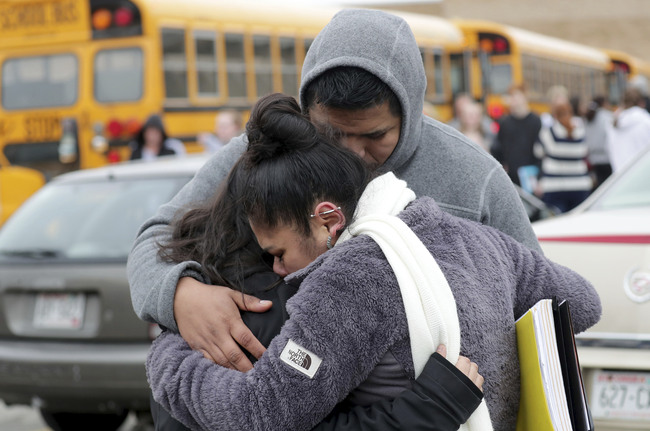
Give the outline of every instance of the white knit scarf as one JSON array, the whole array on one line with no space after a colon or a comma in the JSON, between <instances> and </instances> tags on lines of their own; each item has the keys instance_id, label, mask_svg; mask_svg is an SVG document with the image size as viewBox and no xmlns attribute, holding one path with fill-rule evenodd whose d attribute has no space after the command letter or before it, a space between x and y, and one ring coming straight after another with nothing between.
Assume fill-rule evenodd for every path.
<instances>
[{"instance_id":1,"label":"white knit scarf","mask_svg":"<svg viewBox=\"0 0 650 431\"><path fill-rule=\"evenodd\" d=\"M344 230L337 242L342 242L356 235L368 235L379 245L392 268L399 284L407 319L413 360L416 377L421 373L431 354L435 352L438 345L443 344L447 347L447 358L452 364L457 362L460 350L460 330L455 300L445 277L434 258L415 234L397 215L415 198L415 193L407 187L405 182L396 178L393 173L389 172L375 179L368 184L359 201L355 214L355 221ZM486 404L484 399L478 408L460 429L475 431L493 430Z\"/></svg>"}]
</instances>

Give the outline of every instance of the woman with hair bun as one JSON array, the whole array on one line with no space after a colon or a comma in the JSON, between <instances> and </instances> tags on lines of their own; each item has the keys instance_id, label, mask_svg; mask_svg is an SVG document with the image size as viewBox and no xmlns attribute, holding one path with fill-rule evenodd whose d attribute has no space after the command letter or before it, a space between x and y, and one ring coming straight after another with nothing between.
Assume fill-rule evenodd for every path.
<instances>
[{"instance_id":1,"label":"woman with hair bun","mask_svg":"<svg viewBox=\"0 0 650 431\"><path fill-rule=\"evenodd\" d=\"M180 336L165 331L153 344L147 362L147 374L156 400L192 429L312 429L336 407L340 410L369 405L400 396L429 365L429 357L441 343L447 347L447 357L453 364L461 353L477 362L484 378L485 400L460 429L514 429L519 396L519 376L514 321L540 299L554 297L569 300L577 333L595 324L600 315L600 301L592 285L571 270L553 263L499 231L443 212L431 198L415 199L414 193L390 172L373 179L360 158L317 133L291 98L274 95L261 99L253 109L247 129L249 147L230 172L224 189L233 191L233 209L245 217L261 249L273 257L273 271L298 292L287 302L288 318L252 371L243 373L218 366L190 349ZM444 385L442 389L462 397L457 385ZM446 405L439 415L459 413ZM206 228L203 236L209 237L213 230Z\"/></svg>"},{"instance_id":2,"label":"woman with hair bun","mask_svg":"<svg viewBox=\"0 0 650 431\"><path fill-rule=\"evenodd\" d=\"M246 182L242 176L244 169L233 169L233 174L222 185L212 201L203 206L191 209L175 223L171 242L160 247L161 259L173 262L196 261L201 271L191 275L208 283L230 286L245 293L273 302L273 307L263 314L243 312L241 318L266 347L277 334L288 317L286 302L297 291L297 287L288 285L272 270L273 258L259 247L252 232L240 201ZM445 346L439 346L412 387L400 393L396 398L374 403L370 406L338 407L314 429L319 431L334 430L370 431L379 429L440 430L455 430L465 422L482 398L480 388L483 378L478 372L477 365L461 355L455 367L444 359L446 352ZM266 112L265 117L259 120L278 130L302 130L302 134L294 133L287 145L308 146L317 137L310 123L305 128L292 100L277 95L261 100L256 112ZM287 148L266 142L268 137L258 129L253 120L249 125L249 138L255 151L250 153L251 159L239 163L258 163L262 159ZM183 431L189 429L176 420L158 403L152 399L151 410L156 431ZM249 361L257 361L253 355L247 353ZM271 114L267 105L274 101ZM277 131L267 130L267 134L277 134ZM217 429L228 429L222 425Z\"/></svg>"}]
</instances>

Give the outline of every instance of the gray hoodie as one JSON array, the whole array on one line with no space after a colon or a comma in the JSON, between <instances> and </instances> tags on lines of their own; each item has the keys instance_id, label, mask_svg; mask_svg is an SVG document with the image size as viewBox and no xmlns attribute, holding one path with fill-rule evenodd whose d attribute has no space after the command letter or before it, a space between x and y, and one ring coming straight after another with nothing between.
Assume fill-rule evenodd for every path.
<instances>
[{"instance_id":1,"label":"gray hoodie","mask_svg":"<svg viewBox=\"0 0 650 431\"><path fill-rule=\"evenodd\" d=\"M338 13L316 38L307 54L303 68L301 90L302 102L306 85L319 75L339 66L356 66L367 70L386 82L399 98L403 113L401 135L396 149L379 170L392 171L420 196L434 197L441 208L449 213L492 226L510 235L532 249L539 251L539 246L517 193L505 172L496 160L453 128L427 117L422 114L426 80L419 50L410 28L403 19L384 12L367 10L345 10ZM186 211L190 205L210 198L246 146L245 136L234 140L208 161L191 182L142 226L128 260L128 274L134 308L141 319L157 322L173 330L178 330L173 313L173 299L179 276L190 275L204 282L208 279L202 275L200 265L194 261L177 264L164 263L157 259L157 241L165 241L170 236L169 223L178 211Z\"/></svg>"}]
</instances>

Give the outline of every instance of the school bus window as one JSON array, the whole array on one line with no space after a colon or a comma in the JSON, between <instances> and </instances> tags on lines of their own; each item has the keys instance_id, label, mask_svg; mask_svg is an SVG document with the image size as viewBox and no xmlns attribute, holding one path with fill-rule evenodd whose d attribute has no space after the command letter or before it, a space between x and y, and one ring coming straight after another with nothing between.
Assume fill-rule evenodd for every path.
<instances>
[{"instance_id":1,"label":"school bus window","mask_svg":"<svg viewBox=\"0 0 650 431\"><path fill-rule=\"evenodd\" d=\"M296 60L295 39L290 37L280 37L279 40L280 46L281 62L282 84L282 91L287 94L295 97L298 96L298 72Z\"/></svg>"},{"instance_id":2,"label":"school bus window","mask_svg":"<svg viewBox=\"0 0 650 431\"><path fill-rule=\"evenodd\" d=\"M544 82L542 94L543 97L546 97L548 91L553 84L554 80L553 72L552 67L551 61L547 59L542 59L543 73L543 82Z\"/></svg>"},{"instance_id":3,"label":"school bus window","mask_svg":"<svg viewBox=\"0 0 650 431\"><path fill-rule=\"evenodd\" d=\"M544 92L544 62L541 58L537 57L531 57L532 62L535 75L534 91L536 98L540 98Z\"/></svg>"},{"instance_id":4,"label":"school bus window","mask_svg":"<svg viewBox=\"0 0 650 431\"><path fill-rule=\"evenodd\" d=\"M4 62L2 69L2 104L5 109L11 110L66 106L72 105L77 101L78 87L78 60L74 55L70 54L28 57L9 59Z\"/></svg>"},{"instance_id":5,"label":"school bus window","mask_svg":"<svg viewBox=\"0 0 650 431\"><path fill-rule=\"evenodd\" d=\"M535 86L535 73L533 59L531 56L526 55L522 55L521 60L523 75L523 81L527 83L529 91L529 95L534 94Z\"/></svg>"},{"instance_id":6,"label":"school bus window","mask_svg":"<svg viewBox=\"0 0 650 431\"><path fill-rule=\"evenodd\" d=\"M510 64L504 63L502 64L492 64L490 72L490 89L492 93L499 94L506 94L508 90L512 84L512 68Z\"/></svg>"},{"instance_id":7,"label":"school bus window","mask_svg":"<svg viewBox=\"0 0 650 431\"><path fill-rule=\"evenodd\" d=\"M434 69L435 87L436 95L440 96L444 96L444 86L443 63L443 57L442 53L438 52L434 52L433 59L434 65Z\"/></svg>"},{"instance_id":8,"label":"school bus window","mask_svg":"<svg viewBox=\"0 0 650 431\"><path fill-rule=\"evenodd\" d=\"M201 97L218 97L219 94L217 72L218 68L218 62L216 52L216 33L208 31L195 31L194 34L197 82L198 84L198 95Z\"/></svg>"},{"instance_id":9,"label":"school bus window","mask_svg":"<svg viewBox=\"0 0 650 431\"><path fill-rule=\"evenodd\" d=\"M187 64L185 48L185 31L181 29L162 29L163 64L166 94L166 98L170 99L175 98L187 98L188 94L187 81Z\"/></svg>"},{"instance_id":10,"label":"school bus window","mask_svg":"<svg viewBox=\"0 0 650 431\"><path fill-rule=\"evenodd\" d=\"M420 53L425 73L426 81L427 82L425 99L429 100L433 99L434 91L435 91L433 79L433 74L434 76L431 54L426 52L426 48L420 47Z\"/></svg>"},{"instance_id":11,"label":"school bus window","mask_svg":"<svg viewBox=\"0 0 650 431\"><path fill-rule=\"evenodd\" d=\"M141 99L143 92L143 54L141 48L127 48L123 49L105 50L98 52L95 57L94 72L94 93L96 101L105 103L135 101Z\"/></svg>"},{"instance_id":12,"label":"school bus window","mask_svg":"<svg viewBox=\"0 0 650 431\"><path fill-rule=\"evenodd\" d=\"M244 52L244 38L242 34L227 33L225 36L228 88L229 98L243 98L247 97L246 78L246 68Z\"/></svg>"},{"instance_id":13,"label":"school bus window","mask_svg":"<svg viewBox=\"0 0 650 431\"><path fill-rule=\"evenodd\" d=\"M463 93L468 91L466 83L467 83L467 79L464 55L462 54L454 54L450 56L451 78L451 86L452 94Z\"/></svg>"},{"instance_id":14,"label":"school bus window","mask_svg":"<svg viewBox=\"0 0 650 431\"><path fill-rule=\"evenodd\" d=\"M273 92L273 82L271 56L270 37L259 35L253 35L254 56L255 72L257 92L257 96L262 96Z\"/></svg>"}]
</instances>

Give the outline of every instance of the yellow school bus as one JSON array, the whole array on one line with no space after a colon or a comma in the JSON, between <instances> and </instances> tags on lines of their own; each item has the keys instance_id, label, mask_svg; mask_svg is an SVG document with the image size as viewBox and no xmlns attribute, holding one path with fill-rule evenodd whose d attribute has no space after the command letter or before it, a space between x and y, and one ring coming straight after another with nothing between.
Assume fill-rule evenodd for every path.
<instances>
[{"instance_id":1,"label":"yellow school bus","mask_svg":"<svg viewBox=\"0 0 650 431\"><path fill-rule=\"evenodd\" d=\"M128 142L150 113L161 114L169 135L184 142L189 152L201 150L195 142L196 133L212 130L215 114L223 108L247 110L260 95L278 91L297 96L302 60L313 39L337 10L282 6L274 2L249 3L213 0L0 0L0 96L0 163L36 168L49 177L64 171L97 166L129 157ZM429 81L427 100L434 107L450 103L452 79L449 70L461 68L448 54L462 49L462 33L451 24L439 18L402 14L412 26L421 47ZM436 109L442 117L449 116L449 108Z\"/></svg>"},{"instance_id":2,"label":"yellow school bus","mask_svg":"<svg viewBox=\"0 0 650 431\"><path fill-rule=\"evenodd\" d=\"M607 77L607 82L609 94L609 102L614 105L619 105L622 101L625 90L630 81L640 78L644 80L646 85L650 85L650 62L638 58L620 51L606 49L604 51L610 60L610 64Z\"/></svg>"},{"instance_id":3,"label":"yellow school bus","mask_svg":"<svg viewBox=\"0 0 650 431\"><path fill-rule=\"evenodd\" d=\"M595 95L607 95L606 76L610 66L609 59L602 50L513 27L485 21L457 19L453 21L463 32L472 54L471 73L471 91L475 98L484 100L490 114L494 117L501 115L506 109L503 98L511 86L525 84L528 90L529 101L533 110L539 113L548 111L547 93L552 86L561 85L567 88L571 96L578 96L584 100L590 100Z\"/></svg>"}]
</instances>

